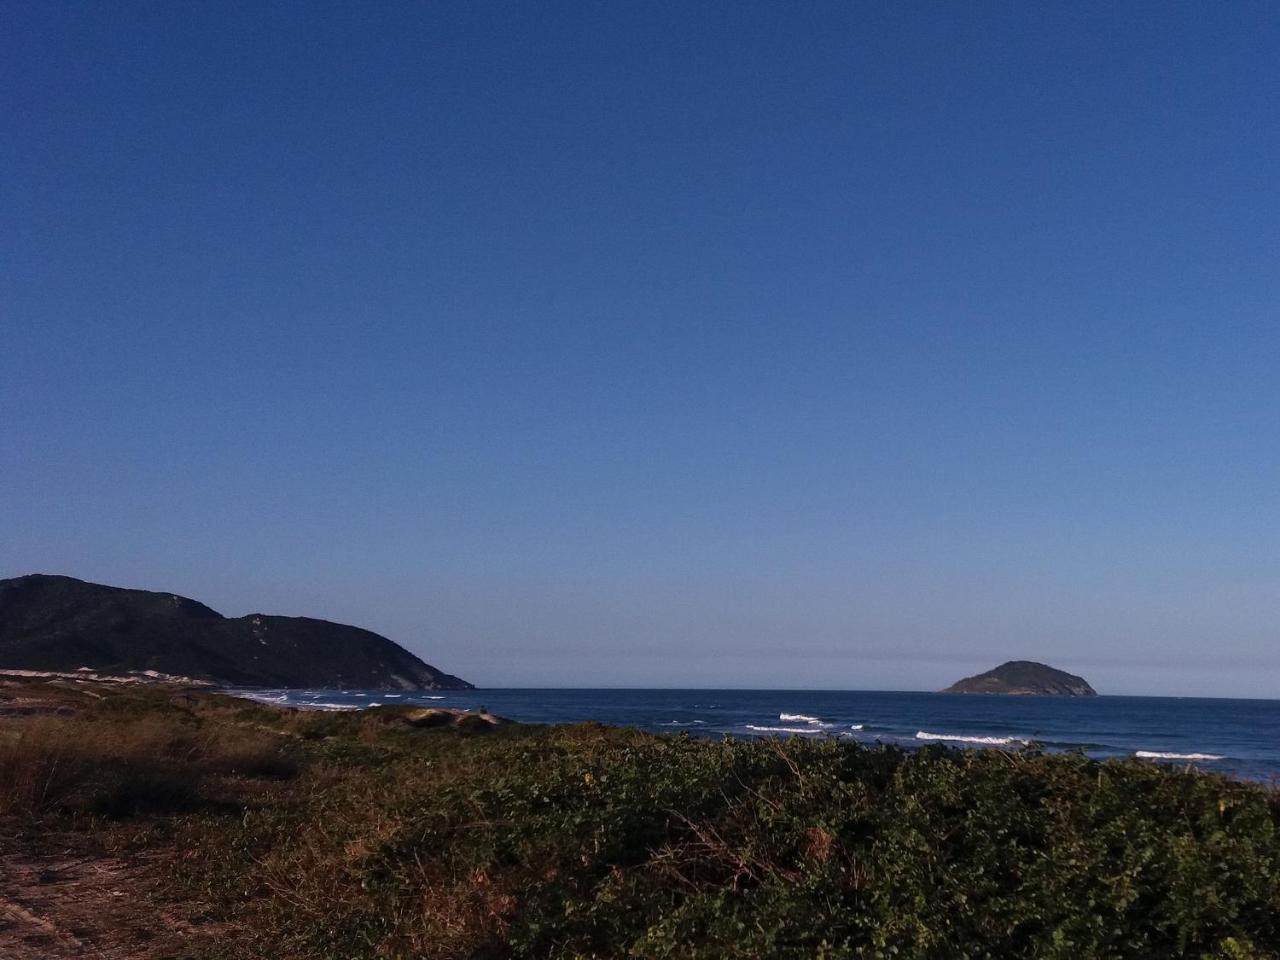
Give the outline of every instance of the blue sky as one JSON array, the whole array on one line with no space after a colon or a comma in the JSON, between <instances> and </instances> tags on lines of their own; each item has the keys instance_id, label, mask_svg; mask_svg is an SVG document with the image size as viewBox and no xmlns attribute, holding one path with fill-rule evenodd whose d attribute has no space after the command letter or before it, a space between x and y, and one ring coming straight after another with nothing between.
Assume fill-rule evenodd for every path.
<instances>
[{"instance_id":1,"label":"blue sky","mask_svg":"<svg viewBox=\"0 0 1280 960\"><path fill-rule=\"evenodd\" d=\"M1280 123L1280 19L1267 4L438 3L378 4L10 4L0 42L0 577L38 571L192 595L227 613L302 613L366 625L480 685L741 686L930 689L1010 657L1039 658L1084 674L1103 692L1280 696Z\"/></svg>"}]
</instances>

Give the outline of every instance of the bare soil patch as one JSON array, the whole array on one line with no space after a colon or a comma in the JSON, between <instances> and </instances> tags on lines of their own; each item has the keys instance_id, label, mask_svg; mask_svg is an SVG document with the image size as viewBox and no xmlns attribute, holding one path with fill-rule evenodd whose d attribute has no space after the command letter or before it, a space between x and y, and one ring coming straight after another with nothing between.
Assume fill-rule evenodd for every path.
<instances>
[{"instance_id":1,"label":"bare soil patch","mask_svg":"<svg viewBox=\"0 0 1280 960\"><path fill-rule=\"evenodd\" d=\"M178 960L196 956L194 951L216 931L210 927L194 927L156 895L156 880L165 865L172 862L172 851L149 851L145 854L108 854L82 833L33 831L29 824L0 823L0 958L7 960Z\"/></svg>"}]
</instances>

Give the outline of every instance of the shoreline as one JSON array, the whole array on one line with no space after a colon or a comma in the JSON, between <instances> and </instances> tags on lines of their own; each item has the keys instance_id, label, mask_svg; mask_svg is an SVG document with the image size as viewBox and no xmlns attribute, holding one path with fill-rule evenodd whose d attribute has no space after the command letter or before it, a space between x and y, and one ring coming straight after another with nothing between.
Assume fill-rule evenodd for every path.
<instances>
[{"instance_id":1,"label":"shoreline","mask_svg":"<svg viewBox=\"0 0 1280 960\"><path fill-rule=\"evenodd\" d=\"M360 711L308 711L165 684L70 683L56 679L0 682L0 702L42 701L51 713L0 717L0 856L16 868L0 879L0 954L15 960L68 960L95 951L123 960L220 957L397 955L436 960L485 955L542 958L568 947L583 956L672 955L812 956L836 942L850 959L882 946L921 956L917 931L928 931L931 953L1040 957L1069 928L1076 955L1174 955L1189 943L1197 955L1222 955L1229 942L1280 943L1280 921L1267 906L1280 900L1280 791L1213 773L1131 760L1101 763L1076 755L935 745L913 750L816 737L711 740L587 722L570 725L503 723L495 713L409 703ZM1187 877L1200 877L1203 906L1190 913L1180 906ZM1113 884L1116 876L1131 876L1141 909ZM1141 954L1116 950L1112 931L1144 946ZM787 722L805 726L821 715L796 710Z\"/></svg>"}]
</instances>

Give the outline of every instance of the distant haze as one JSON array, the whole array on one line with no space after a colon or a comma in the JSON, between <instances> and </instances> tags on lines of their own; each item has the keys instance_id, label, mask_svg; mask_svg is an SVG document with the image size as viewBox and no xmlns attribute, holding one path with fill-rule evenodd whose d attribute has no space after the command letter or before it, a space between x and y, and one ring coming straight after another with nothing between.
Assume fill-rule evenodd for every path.
<instances>
[{"instance_id":1,"label":"distant haze","mask_svg":"<svg viewBox=\"0 0 1280 960\"><path fill-rule=\"evenodd\" d=\"M38 571L189 595L223 612L304 614L367 626L478 685L720 686L934 689L1012 658L1039 660L1083 676L1101 692L1280 697L1280 123L1280 20L1270 4L383 4L265 3L198 6L25 4L7 11L0 50L0 578Z\"/></svg>"}]
</instances>

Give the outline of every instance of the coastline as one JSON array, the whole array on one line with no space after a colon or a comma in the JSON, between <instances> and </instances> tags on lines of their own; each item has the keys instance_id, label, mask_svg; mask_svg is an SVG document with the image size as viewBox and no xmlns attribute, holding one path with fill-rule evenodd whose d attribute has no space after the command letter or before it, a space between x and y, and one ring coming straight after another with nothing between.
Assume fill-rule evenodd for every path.
<instances>
[{"instance_id":1,"label":"coastline","mask_svg":"<svg viewBox=\"0 0 1280 960\"><path fill-rule=\"evenodd\" d=\"M197 958L398 955L443 960L473 956L668 956L695 947L704 955L809 956L843 943L832 956L854 958L881 944L906 955L986 951L1008 957L1042 957L1067 929L1077 955L1172 955L1187 945L1208 956L1266 956L1229 949L1280 942L1280 919L1267 907L1280 899L1280 792L1185 767L1001 748L974 750L929 743L915 750L821 737L707 739L598 724L498 724L456 708L410 704L357 711L303 710L163 684L127 685L53 680L0 683L0 700L45 703L44 715L0 716L0 856L19 867L0 880L0 903L11 920L0 932L0 953L15 960L66 960L109 945L120 960L157 960L175 949ZM821 719L798 709L785 722L801 728ZM1195 877L1197 909L1187 910L1182 892Z\"/></svg>"},{"instance_id":2,"label":"coastline","mask_svg":"<svg viewBox=\"0 0 1280 960\"><path fill-rule=\"evenodd\" d=\"M872 691L802 690L554 689L523 688L464 691L234 691L265 702L323 709L352 710L376 703L485 707L523 722L549 724L595 721L659 733L685 733L698 738L797 736L916 748L933 741L957 746L1034 749L1049 753L1080 751L1097 760L1135 758L1154 762L1193 763L1244 779L1267 783L1280 774L1280 702L1213 700L1104 696L1085 698L1019 697L996 695Z\"/></svg>"}]
</instances>

